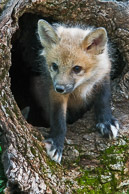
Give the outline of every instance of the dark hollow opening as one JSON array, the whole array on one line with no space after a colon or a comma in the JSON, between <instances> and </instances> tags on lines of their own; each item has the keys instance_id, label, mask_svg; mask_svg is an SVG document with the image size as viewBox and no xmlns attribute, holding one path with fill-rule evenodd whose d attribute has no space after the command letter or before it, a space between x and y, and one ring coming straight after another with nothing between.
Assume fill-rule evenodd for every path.
<instances>
[{"instance_id":1,"label":"dark hollow opening","mask_svg":"<svg viewBox=\"0 0 129 194\"><path fill-rule=\"evenodd\" d=\"M37 30L37 23L40 18L42 18L40 15L25 13L19 20L19 28L13 36L12 39L12 48L11 52L12 56L12 65L10 69L11 85L11 89L17 103L22 112L22 113L27 121L32 124L36 126L43 126L47 127L47 124L42 120L42 116L43 112L39 103L38 102L41 97L40 93L37 93L37 95L33 94L32 89L33 91L33 85L32 81L32 77L34 78L33 80L37 81L37 77L39 85L42 78L43 68L42 63L39 56L39 51L40 51L42 47L38 39ZM115 49L115 52L111 50L112 58L114 58L113 62L111 76L112 80L118 77L122 72L124 66L124 62L123 61L122 56L118 49ZM46 20L50 23L54 21L50 18L44 18ZM118 45L114 45L115 48L118 48ZM30 112L30 108L31 106L31 110Z\"/></svg>"},{"instance_id":2,"label":"dark hollow opening","mask_svg":"<svg viewBox=\"0 0 129 194\"><path fill-rule=\"evenodd\" d=\"M40 104L38 104L38 99L40 98L40 94L33 98L33 86L32 79L38 81L39 83L42 76L43 70L43 65L41 64L44 62L40 60L39 53L42 48L42 47L38 38L37 31L37 26L38 20L42 18L40 15L25 13L19 20L19 28L13 36L12 39L12 48L11 52L12 56L12 65L10 69L11 85L11 89L17 103L23 115L28 122L36 126L46 126L46 125L42 119L42 114ZM52 18L43 18L46 20L50 23L52 22ZM30 109L31 106L31 111Z\"/></svg>"}]
</instances>

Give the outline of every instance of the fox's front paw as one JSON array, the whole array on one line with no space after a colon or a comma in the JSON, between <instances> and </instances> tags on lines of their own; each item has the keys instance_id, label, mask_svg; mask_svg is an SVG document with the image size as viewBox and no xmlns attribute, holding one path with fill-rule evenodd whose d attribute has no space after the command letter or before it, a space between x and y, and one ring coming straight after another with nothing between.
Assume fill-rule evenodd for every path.
<instances>
[{"instance_id":1,"label":"fox's front paw","mask_svg":"<svg viewBox=\"0 0 129 194\"><path fill-rule=\"evenodd\" d=\"M119 128L119 124L117 120L116 119L112 119L111 122L107 121L102 123L99 123L95 126L100 130L101 134L105 137L108 137L110 139L115 139L117 136Z\"/></svg>"},{"instance_id":2,"label":"fox's front paw","mask_svg":"<svg viewBox=\"0 0 129 194\"><path fill-rule=\"evenodd\" d=\"M53 160L58 163L62 162L61 161L62 156L63 146L57 145L56 141L53 140L55 139L50 138L45 140L45 145L47 152L48 156Z\"/></svg>"}]
</instances>

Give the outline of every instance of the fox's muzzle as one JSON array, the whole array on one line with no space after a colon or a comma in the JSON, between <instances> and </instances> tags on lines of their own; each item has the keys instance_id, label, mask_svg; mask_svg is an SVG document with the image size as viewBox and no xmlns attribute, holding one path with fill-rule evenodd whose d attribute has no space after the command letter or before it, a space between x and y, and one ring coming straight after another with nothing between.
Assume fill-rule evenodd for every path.
<instances>
[{"instance_id":1,"label":"fox's muzzle","mask_svg":"<svg viewBox=\"0 0 129 194\"><path fill-rule=\"evenodd\" d=\"M73 91L74 87L72 84L62 85L64 84L57 84L53 87L55 87L55 91L62 94L71 93Z\"/></svg>"}]
</instances>

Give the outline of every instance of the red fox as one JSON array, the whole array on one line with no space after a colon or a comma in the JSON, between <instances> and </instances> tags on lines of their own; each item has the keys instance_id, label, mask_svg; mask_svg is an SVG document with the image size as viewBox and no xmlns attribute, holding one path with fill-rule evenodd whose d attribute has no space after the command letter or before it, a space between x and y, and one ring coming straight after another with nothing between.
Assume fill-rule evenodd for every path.
<instances>
[{"instance_id":1,"label":"red fox","mask_svg":"<svg viewBox=\"0 0 129 194\"><path fill-rule=\"evenodd\" d=\"M110 59L108 53L108 42L107 33L105 29L101 27L99 28L87 28L85 29L78 26L72 27L68 27L64 25L51 25L46 21L42 19L38 21L38 33L40 41L43 47L41 54L46 60L46 74L44 74L44 94L45 96L43 100L44 108L44 117L46 118L46 122L49 122L51 130L48 139L45 141L47 153L51 159L59 163L61 162L63 148L66 131L66 122L72 122L78 119L81 113L85 113L86 109L86 105L89 97L93 98L93 102L95 111L96 121L96 126L100 131L104 137L112 138L116 138L119 129L119 125L117 120L112 116L110 104L110 74L111 64Z\"/></svg>"}]
</instances>

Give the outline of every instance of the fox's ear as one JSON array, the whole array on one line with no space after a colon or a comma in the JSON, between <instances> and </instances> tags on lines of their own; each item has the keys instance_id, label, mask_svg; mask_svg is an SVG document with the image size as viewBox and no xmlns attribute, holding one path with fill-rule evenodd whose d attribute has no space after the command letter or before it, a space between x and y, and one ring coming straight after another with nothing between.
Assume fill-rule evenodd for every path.
<instances>
[{"instance_id":1,"label":"fox's ear","mask_svg":"<svg viewBox=\"0 0 129 194\"><path fill-rule=\"evenodd\" d=\"M58 43L59 39L58 36L53 28L49 23L44 20L43 21L42 19L38 21L38 32L40 39L41 43L45 49L46 48L53 46L51 45L54 44Z\"/></svg>"},{"instance_id":2,"label":"fox's ear","mask_svg":"<svg viewBox=\"0 0 129 194\"><path fill-rule=\"evenodd\" d=\"M98 28L91 32L86 36L82 42L81 47L88 53L94 54L97 55L102 53L106 45L107 41L107 33L105 29L101 27L102 28Z\"/></svg>"}]
</instances>

